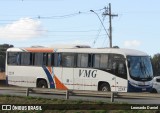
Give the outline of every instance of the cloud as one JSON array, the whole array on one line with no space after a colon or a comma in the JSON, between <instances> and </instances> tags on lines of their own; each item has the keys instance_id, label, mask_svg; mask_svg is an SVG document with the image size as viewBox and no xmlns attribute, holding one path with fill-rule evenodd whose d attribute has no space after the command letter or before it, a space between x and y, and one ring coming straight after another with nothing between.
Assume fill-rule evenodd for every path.
<instances>
[{"instance_id":1,"label":"cloud","mask_svg":"<svg viewBox=\"0 0 160 113\"><path fill-rule=\"evenodd\" d=\"M129 41L125 41L124 44L125 47L130 47L134 48L135 47L139 47L141 44L141 42L137 40L131 40Z\"/></svg>"},{"instance_id":2,"label":"cloud","mask_svg":"<svg viewBox=\"0 0 160 113\"><path fill-rule=\"evenodd\" d=\"M10 24L5 25L5 26L0 27L0 39L16 40L24 40L32 38L35 38L40 36L44 34L46 32L43 29L41 22L39 21L28 18L22 18Z\"/></svg>"}]
</instances>

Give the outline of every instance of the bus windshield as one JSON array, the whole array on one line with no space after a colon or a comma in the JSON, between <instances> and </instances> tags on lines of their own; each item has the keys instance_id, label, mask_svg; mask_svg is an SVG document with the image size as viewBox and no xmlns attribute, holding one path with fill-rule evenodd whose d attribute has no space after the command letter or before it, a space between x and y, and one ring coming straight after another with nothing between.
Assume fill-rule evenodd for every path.
<instances>
[{"instance_id":1,"label":"bus windshield","mask_svg":"<svg viewBox=\"0 0 160 113\"><path fill-rule=\"evenodd\" d=\"M152 65L151 66L151 61L149 56L128 56L127 58L128 60L130 77L135 80L141 81L145 81L152 80L153 76Z\"/></svg>"}]
</instances>

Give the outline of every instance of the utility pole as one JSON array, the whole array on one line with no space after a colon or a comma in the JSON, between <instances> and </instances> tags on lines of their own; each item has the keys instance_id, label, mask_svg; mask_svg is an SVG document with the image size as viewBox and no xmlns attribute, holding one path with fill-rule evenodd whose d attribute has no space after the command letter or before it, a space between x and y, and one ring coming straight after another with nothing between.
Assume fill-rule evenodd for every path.
<instances>
[{"instance_id":1,"label":"utility pole","mask_svg":"<svg viewBox=\"0 0 160 113\"><path fill-rule=\"evenodd\" d=\"M109 7L105 8L105 12L103 12L103 15L106 15L104 16L108 15L109 17L109 36L110 44L110 48L112 48L112 17L118 16L118 14L112 14L111 11L111 3L109 3Z\"/></svg>"}]
</instances>

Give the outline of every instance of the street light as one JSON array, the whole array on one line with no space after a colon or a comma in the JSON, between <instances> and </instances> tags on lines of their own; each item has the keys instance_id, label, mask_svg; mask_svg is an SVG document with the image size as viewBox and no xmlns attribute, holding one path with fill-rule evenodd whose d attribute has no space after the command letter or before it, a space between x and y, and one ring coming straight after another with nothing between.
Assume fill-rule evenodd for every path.
<instances>
[{"instance_id":1,"label":"street light","mask_svg":"<svg viewBox=\"0 0 160 113\"><path fill-rule=\"evenodd\" d=\"M108 36L109 37L109 35L102 21L99 16L95 11L91 10L90 11L92 12L97 15L97 16L101 23L105 31ZM110 49L112 47L110 44ZM111 40L109 39L110 41L111 43Z\"/></svg>"}]
</instances>

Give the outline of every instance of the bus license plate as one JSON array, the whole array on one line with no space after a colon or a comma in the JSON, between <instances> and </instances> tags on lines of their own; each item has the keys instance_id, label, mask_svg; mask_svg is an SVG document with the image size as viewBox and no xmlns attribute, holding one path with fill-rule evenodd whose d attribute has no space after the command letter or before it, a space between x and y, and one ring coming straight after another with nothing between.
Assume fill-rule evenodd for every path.
<instances>
[{"instance_id":1,"label":"bus license plate","mask_svg":"<svg viewBox=\"0 0 160 113\"><path fill-rule=\"evenodd\" d=\"M146 88L142 88L142 91L146 91Z\"/></svg>"}]
</instances>

